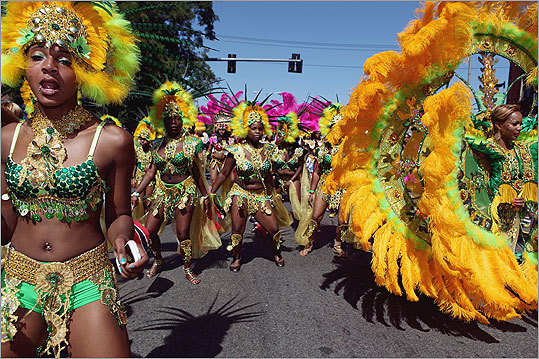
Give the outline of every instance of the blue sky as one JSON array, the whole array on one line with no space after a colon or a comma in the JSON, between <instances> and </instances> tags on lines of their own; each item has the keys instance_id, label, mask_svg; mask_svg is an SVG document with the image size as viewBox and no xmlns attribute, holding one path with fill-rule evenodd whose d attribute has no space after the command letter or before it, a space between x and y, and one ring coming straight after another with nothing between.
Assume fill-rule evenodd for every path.
<instances>
[{"instance_id":1,"label":"blue sky","mask_svg":"<svg viewBox=\"0 0 539 359\"><path fill-rule=\"evenodd\" d=\"M398 50L397 35L416 16L415 11L421 4L415 1L213 1L213 7L220 20L215 23L215 32L220 41L204 41L206 45L219 51L208 51L208 57L227 57L229 53L235 53L238 58L263 58L288 59L292 53L299 53L304 61L302 74L288 73L288 63L262 63L238 62L235 75L227 73L227 62L209 62L214 73L228 83L234 91L242 90L247 83L248 97L252 98L262 88L264 93L285 91L293 93L300 102L308 95L321 95L331 100L346 104L353 89L360 81L363 74L362 66L367 58L381 51ZM497 73L500 82L506 81L508 64L500 62ZM472 63L472 84L477 82L480 64L475 58ZM467 66L462 66L460 76L467 77Z\"/></svg>"}]
</instances>

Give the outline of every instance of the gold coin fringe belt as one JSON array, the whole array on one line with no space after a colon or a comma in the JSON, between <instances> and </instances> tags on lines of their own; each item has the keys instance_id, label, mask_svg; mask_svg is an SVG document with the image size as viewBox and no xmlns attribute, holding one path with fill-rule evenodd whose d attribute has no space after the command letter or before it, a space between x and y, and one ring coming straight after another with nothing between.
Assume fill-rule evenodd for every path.
<instances>
[{"instance_id":1,"label":"gold coin fringe belt","mask_svg":"<svg viewBox=\"0 0 539 359\"><path fill-rule=\"evenodd\" d=\"M193 178L189 177L182 182L175 184L169 184L165 183L159 178L157 178L151 201L151 212L155 217L159 212L160 207L164 207L164 219L166 223L171 219L175 218L175 209L177 208L181 210L185 208L189 205L194 205L196 201L197 188Z\"/></svg>"},{"instance_id":2,"label":"gold coin fringe belt","mask_svg":"<svg viewBox=\"0 0 539 359\"><path fill-rule=\"evenodd\" d=\"M46 343L38 349L38 354L54 354L55 357L59 357L61 351L68 345L67 337L67 317L70 310L70 299L74 285L87 279L97 286L101 294L101 302L108 306L120 325L126 325L127 313L125 307L120 303L114 271L108 257L107 241L103 243L93 249L65 262L39 262L11 248L7 250L4 267L5 273L5 285L1 291L2 296L1 309L2 320L1 327L2 343L12 340L17 331L14 324L19 318L14 314L20 305L17 295L21 283L25 282L33 286L38 297L34 309L38 306L47 325L48 337Z\"/></svg>"},{"instance_id":3,"label":"gold coin fringe belt","mask_svg":"<svg viewBox=\"0 0 539 359\"><path fill-rule=\"evenodd\" d=\"M229 212L232 205L234 196L237 196L237 205L240 209L247 200L248 211L248 215L254 214L259 211L266 214L271 215L272 211L272 207L268 207L267 203L270 199L266 194L264 189L258 190L246 190L242 188L235 182L228 194L226 199L224 208L226 212Z\"/></svg>"}]
</instances>

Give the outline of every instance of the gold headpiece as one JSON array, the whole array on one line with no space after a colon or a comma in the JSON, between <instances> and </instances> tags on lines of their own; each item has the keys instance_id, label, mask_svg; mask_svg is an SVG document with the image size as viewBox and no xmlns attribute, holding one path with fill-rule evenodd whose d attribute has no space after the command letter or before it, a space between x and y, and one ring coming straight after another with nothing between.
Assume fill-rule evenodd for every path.
<instances>
[{"instance_id":1,"label":"gold headpiece","mask_svg":"<svg viewBox=\"0 0 539 359\"><path fill-rule=\"evenodd\" d=\"M32 14L26 23L27 27L19 30L20 36L16 41L23 51L31 45L35 43L45 41L49 48L53 43L69 49L76 55L89 59L91 49L88 45L86 27L83 23L82 19L73 11L59 6L44 5Z\"/></svg>"},{"instance_id":2,"label":"gold headpiece","mask_svg":"<svg viewBox=\"0 0 539 359\"><path fill-rule=\"evenodd\" d=\"M260 113L256 110L252 110L251 112L247 113L247 123L249 126L256 122L262 122L262 117Z\"/></svg>"},{"instance_id":3,"label":"gold headpiece","mask_svg":"<svg viewBox=\"0 0 539 359\"><path fill-rule=\"evenodd\" d=\"M182 117L183 116L183 112L181 110L179 106L176 102L168 102L167 104L166 102L163 112L163 116L166 117L171 117L178 116Z\"/></svg>"}]
</instances>

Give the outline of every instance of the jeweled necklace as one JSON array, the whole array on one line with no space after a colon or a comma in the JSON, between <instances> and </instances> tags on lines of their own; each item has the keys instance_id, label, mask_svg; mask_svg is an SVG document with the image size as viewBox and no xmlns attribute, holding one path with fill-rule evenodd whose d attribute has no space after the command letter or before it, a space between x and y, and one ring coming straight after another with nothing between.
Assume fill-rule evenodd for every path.
<instances>
[{"instance_id":1,"label":"jeweled necklace","mask_svg":"<svg viewBox=\"0 0 539 359\"><path fill-rule=\"evenodd\" d=\"M251 161L256 169L261 169L263 164L262 157L262 151L264 150L264 146L262 146L258 149L251 145L252 144L247 144L247 146L245 147L250 154L251 156Z\"/></svg>"},{"instance_id":2,"label":"jeweled necklace","mask_svg":"<svg viewBox=\"0 0 539 359\"><path fill-rule=\"evenodd\" d=\"M42 133L44 129L52 128L56 132L58 137L63 140L71 133L78 129L88 122L93 118L92 114L79 105L78 105L68 113L60 118L59 120L52 121L45 116L38 107L32 117L32 128L36 136Z\"/></svg>"},{"instance_id":3,"label":"jeweled necklace","mask_svg":"<svg viewBox=\"0 0 539 359\"><path fill-rule=\"evenodd\" d=\"M38 107L31 117L32 121L32 129L36 137L28 144L26 157L21 164L23 168L19 177L19 184L22 184L27 177L33 186L42 188L54 186L54 172L63 167L63 163L66 158L66 152L62 142L66 138L68 134L74 131L92 119L92 115L80 106L76 106L73 110L54 123L44 115Z\"/></svg>"}]
</instances>

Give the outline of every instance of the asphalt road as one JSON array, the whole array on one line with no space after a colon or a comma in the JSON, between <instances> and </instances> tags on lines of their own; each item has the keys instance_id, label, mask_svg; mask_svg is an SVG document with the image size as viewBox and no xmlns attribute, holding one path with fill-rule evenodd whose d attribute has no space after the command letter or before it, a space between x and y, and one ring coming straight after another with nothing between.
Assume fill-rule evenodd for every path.
<instances>
[{"instance_id":1,"label":"asphalt road","mask_svg":"<svg viewBox=\"0 0 539 359\"><path fill-rule=\"evenodd\" d=\"M497 357L538 358L538 325L537 312L509 322L496 322L486 325L457 321L441 313L430 298L423 297L416 304L389 293L376 285L370 267L371 254L347 248L353 253L347 258L335 258L330 246L337 221L325 215L313 251L308 257L301 257L293 239L294 229L289 227L283 229L283 255L287 264L281 269L273 263L270 242L253 234L249 222L244 240L241 272L233 273L228 268L231 257L224 247L228 244L230 234L222 235L223 247L194 262L194 270L202 281L199 285L191 285L184 277L181 258L176 252L176 241L169 225L163 234L162 247L165 264L158 276L125 281L120 279L120 291L124 304L128 305L128 329L133 357Z\"/></svg>"}]
</instances>

